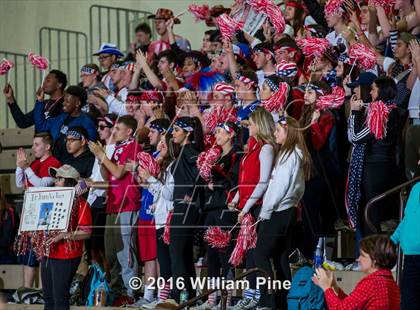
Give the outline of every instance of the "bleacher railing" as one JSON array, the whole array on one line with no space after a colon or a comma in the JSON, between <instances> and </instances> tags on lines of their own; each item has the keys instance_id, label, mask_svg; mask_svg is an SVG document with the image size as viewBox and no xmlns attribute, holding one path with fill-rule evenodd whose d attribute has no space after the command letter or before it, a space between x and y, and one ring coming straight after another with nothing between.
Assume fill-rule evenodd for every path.
<instances>
[{"instance_id":1,"label":"bleacher railing","mask_svg":"<svg viewBox=\"0 0 420 310\"><path fill-rule=\"evenodd\" d=\"M92 54L99 49L101 43L106 42L116 44L120 50L125 51L134 38L134 30L137 25L144 22L148 23L152 30L153 35L155 32L155 26L146 16L153 14L146 11L121 8L97 5L92 5L89 10L90 22L90 48L91 62L93 58Z\"/></svg>"},{"instance_id":2,"label":"bleacher railing","mask_svg":"<svg viewBox=\"0 0 420 310\"><path fill-rule=\"evenodd\" d=\"M66 73L68 78L68 85L76 85L79 81L79 71L81 66L89 62L90 58L89 57L88 39L86 33L58 28L43 27L39 30L39 44L40 54L46 57L50 60L50 69L57 69Z\"/></svg>"},{"instance_id":3,"label":"bleacher railing","mask_svg":"<svg viewBox=\"0 0 420 310\"><path fill-rule=\"evenodd\" d=\"M15 66L13 69L9 71L9 82L12 86L14 91L14 95L18 104L24 112L30 111L33 107L35 102L34 99L34 95L39 86L41 78L39 71L32 68L27 59L27 55L23 54L5 51L0 51L0 60L5 58L14 62ZM1 127L8 128L15 128L16 126L8 108L3 95L2 95L0 100L3 108L4 113L1 113L0 120ZM5 83L2 80L1 87L2 91Z\"/></svg>"}]
</instances>

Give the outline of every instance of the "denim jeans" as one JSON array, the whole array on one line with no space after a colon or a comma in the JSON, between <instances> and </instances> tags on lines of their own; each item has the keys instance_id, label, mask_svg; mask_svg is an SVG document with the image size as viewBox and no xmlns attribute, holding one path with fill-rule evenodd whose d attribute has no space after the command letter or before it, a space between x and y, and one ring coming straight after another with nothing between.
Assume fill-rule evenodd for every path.
<instances>
[{"instance_id":1,"label":"denim jeans","mask_svg":"<svg viewBox=\"0 0 420 310\"><path fill-rule=\"evenodd\" d=\"M420 255L405 255L404 258L403 274L401 286L401 310L420 310Z\"/></svg>"}]
</instances>

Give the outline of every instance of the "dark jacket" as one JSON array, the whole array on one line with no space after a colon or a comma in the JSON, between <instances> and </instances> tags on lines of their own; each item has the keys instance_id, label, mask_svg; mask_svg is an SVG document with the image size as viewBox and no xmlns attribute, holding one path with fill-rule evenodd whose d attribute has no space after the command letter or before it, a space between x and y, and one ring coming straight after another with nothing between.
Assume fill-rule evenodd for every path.
<instances>
[{"instance_id":1,"label":"dark jacket","mask_svg":"<svg viewBox=\"0 0 420 310\"><path fill-rule=\"evenodd\" d=\"M67 157L65 161L63 161L63 164L67 164L70 165L76 169L79 173L82 179L83 178L88 178L90 177L92 173L92 169L95 161L95 157L87 148L82 154L77 157L71 156Z\"/></svg>"},{"instance_id":2,"label":"dark jacket","mask_svg":"<svg viewBox=\"0 0 420 310\"><path fill-rule=\"evenodd\" d=\"M366 143L366 150L365 161L366 163L385 162L395 163L395 150L398 132L398 113L397 109L392 109L389 115L386 131L386 135L384 139L377 140L371 132L363 138L357 142L358 144L362 143ZM352 111L352 115L354 115L354 130L356 134L366 127L366 116L363 110L358 111Z\"/></svg>"},{"instance_id":3,"label":"dark jacket","mask_svg":"<svg viewBox=\"0 0 420 310\"><path fill-rule=\"evenodd\" d=\"M174 205L181 203L186 195L188 195L194 201L199 191L200 184L202 184L202 180L199 176L198 169L196 163L197 157L198 159L199 151L191 144L186 144L181 150L180 154L171 167L171 172L174 178L174 190L173 197Z\"/></svg>"},{"instance_id":4,"label":"dark jacket","mask_svg":"<svg viewBox=\"0 0 420 310\"><path fill-rule=\"evenodd\" d=\"M19 106L16 101L8 105L10 109L13 118L16 124L20 128L27 128L32 126L35 124L34 117L34 110L24 114ZM45 101L44 110L44 113L46 113L46 118L58 116L62 111L62 106L64 99L63 97L58 100L53 100L49 99ZM35 131L40 132L36 125L35 127Z\"/></svg>"},{"instance_id":5,"label":"dark jacket","mask_svg":"<svg viewBox=\"0 0 420 310\"><path fill-rule=\"evenodd\" d=\"M328 26L325 17L324 11L324 7L319 4L318 1L310 0L303 0L303 1L309 12L316 22L316 23L328 28Z\"/></svg>"},{"instance_id":6,"label":"dark jacket","mask_svg":"<svg viewBox=\"0 0 420 310\"><path fill-rule=\"evenodd\" d=\"M90 141L96 141L97 135L95 122L86 114L82 112L78 117L72 117L67 113L62 112L56 117L46 119L44 113L44 103L37 101L35 105L34 114L35 125L38 131L46 132L50 132L54 141L53 155L62 162L68 160L69 155L66 149L65 140L66 134L69 128L79 126L85 128L88 133L88 137Z\"/></svg>"},{"instance_id":7,"label":"dark jacket","mask_svg":"<svg viewBox=\"0 0 420 310\"><path fill-rule=\"evenodd\" d=\"M215 166L212 169L212 175L213 191L206 187L205 194L205 202L203 206L203 210L208 211L218 209L223 209L227 208L227 205L234 196L238 183L239 167L242 156L242 151L234 147L228 154L218 159Z\"/></svg>"}]
</instances>

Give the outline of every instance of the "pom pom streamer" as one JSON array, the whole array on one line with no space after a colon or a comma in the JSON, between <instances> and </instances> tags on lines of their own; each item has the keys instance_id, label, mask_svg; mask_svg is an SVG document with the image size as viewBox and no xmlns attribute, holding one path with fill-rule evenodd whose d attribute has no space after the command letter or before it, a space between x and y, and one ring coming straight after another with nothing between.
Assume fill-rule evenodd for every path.
<instances>
[{"instance_id":1,"label":"pom pom streamer","mask_svg":"<svg viewBox=\"0 0 420 310\"><path fill-rule=\"evenodd\" d=\"M271 0L254 0L249 2L251 6L252 7L258 12L262 12L266 14L268 18L271 22L278 33L282 33L284 31L285 27L285 22L284 17L281 10L279 6L278 6Z\"/></svg>"},{"instance_id":2,"label":"pom pom streamer","mask_svg":"<svg viewBox=\"0 0 420 310\"><path fill-rule=\"evenodd\" d=\"M0 75L6 75L6 84L10 83L9 82L9 76L8 72L14 67L14 63L13 62L6 59L3 59L1 63L0 64Z\"/></svg>"},{"instance_id":3,"label":"pom pom streamer","mask_svg":"<svg viewBox=\"0 0 420 310\"><path fill-rule=\"evenodd\" d=\"M368 113L366 121L368 127L370 131L375 137L377 140L382 139L386 137L387 131L387 125L389 114L392 109L396 107L395 105L388 105L381 101L376 101L368 104Z\"/></svg>"},{"instance_id":4,"label":"pom pom streamer","mask_svg":"<svg viewBox=\"0 0 420 310\"><path fill-rule=\"evenodd\" d=\"M248 249L256 248L257 235L256 228L256 224L259 222L254 222L252 215L248 213L243 218L241 223L241 227L239 232L235 247L230 257L229 262L235 267L239 265L242 261Z\"/></svg>"},{"instance_id":5,"label":"pom pom streamer","mask_svg":"<svg viewBox=\"0 0 420 310\"><path fill-rule=\"evenodd\" d=\"M214 248L226 248L229 244L231 237L231 232L222 230L221 228L216 226L217 227L211 227L207 229L204 238L205 241Z\"/></svg>"},{"instance_id":6,"label":"pom pom streamer","mask_svg":"<svg viewBox=\"0 0 420 310\"><path fill-rule=\"evenodd\" d=\"M207 182L211 180L212 174L211 176L211 171L216 162L220 156L221 152L219 147L213 147L208 150L204 152L200 153L197 159L197 166L199 170L199 175Z\"/></svg>"},{"instance_id":7,"label":"pom pom streamer","mask_svg":"<svg viewBox=\"0 0 420 310\"><path fill-rule=\"evenodd\" d=\"M32 65L40 70L41 70L42 75L41 82L41 88L43 84L46 76L45 74L45 70L48 69L49 63L48 59L45 57L38 55L35 54L31 52L28 54L28 58L30 62Z\"/></svg>"},{"instance_id":8,"label":"pom pom streamer","mask_svg":"<svg viewBox=\"0 0 420 310\"><path fill-rule=\"evenodd\" d=\"M164 232L162 236L163 240L164 243L168 245L170 244L170 224L173 214L173 210L171 210L168 214L168 215L166 223L164 230Z\"/></svg>"},{"instance_id":9,"label":"pom pom streamer","mask_svg":"<svg viewBox=\"0 0 420 310\"><path fill-rule=\"evenodd\" d=\"M342 7L342 6L344 2L343 0L329 0L326 4L324 9L325 15L329 15L342 14L344 11Z\"/></svg>"},{"instance_id":10,"label":"pom pom streamer","mask_svg":"<svg viewBox=\"0 0 420 310\"><path fill-rule=\"evenodd\" d=\"M232 36L239 30L243 27L244 22L242 21L237 21L225 13L215 19L218 27L224 39L226 39L231 40Z\"/></svg>"},{"instance_id":11,"label":"pom pom streamer","mask_svg":"<svg viewBox=\"0 0 420 310\"><path fill-rule=\"evenodd\" d=\"M350 60L354 65L355 62L357 66L362 69L366 71L374 68L376 64L376 54L370 49L364 45L360 43L356 43L351 46L348 53Z\"/></svg>"},{"instance_id":12,"label":"pom pom streamer","mask_svg":"<svg viewBox=\"0 0 420 310\"><path fill-rule=\"evenodd\" d=\"M207 113L204 114L204 123L207 130L207 132L214 132L215 128L218 123L223 123L229 121L236 122L237 120L236 114L234 110L232 109L228 109L222 106L217 106Z\"/></svg>"},{"instance_id":13,"label":"pom pom streamer","mask_svg":"<svg viewBox=\"0 0 420 310\"><path fill-rule=\"evenodd\" d=\"M209 6L205 4L203 5L190 4L188 7L188 11L192 14L193 14L197 22L198 21L203 20L207 20L210 16L210 11Z\"/></svg>"},{"instance_id":14,"label":"pom pom streamer","mask_svg":"<svg viewBox=\"0 0 420 310\"><path fill-rule=\"evenodd\" d=\"M152 176L156 177L158 176L160 171L160 167L156 160L149 154L145 152L140 152L137 157L138 159L139 166L144 169L148 171Z\"/></svg>"},{"instance_id":15,"label":"pom pom streamer","mask_svg":"<svg viewBox=\"0 0 420 310\"><path fill-rule=\"evenodd\" d=\"M282 81L279 85L279 90L273 94L270 98L262 102L262 107L263 107L268 111L271 113L273 112L277 112L282 109L283 109L287 100L290 88L288 84Z\"/></svg>"},{"instance_id":16,"label":"pom pom streamer","mask_svg":"<svg viewBox=\"0 0 420 310\"><path fill-rule=\"evenodd\" d=\"M337 87L333 87L331 94L326 95L322 96L319 97L316 103L316 107L318 110L335 109L336 109L342 106L344 102L345 98L345 92L343 88L341 87L335 86Z\"/></svg>"},{"instance_id":17,"label":"pom pom streamer","mask_svg":"<svg viewBox=\"0 0 420 310\"><path fill-rule=\"evenodd\" d=\"M311 57L320 58L330 46L328 39L324 38L308 38L304 39L300 39L296 40L297 45L301 48L304 55L308 57Z\"/></svg>"}]
</instances>

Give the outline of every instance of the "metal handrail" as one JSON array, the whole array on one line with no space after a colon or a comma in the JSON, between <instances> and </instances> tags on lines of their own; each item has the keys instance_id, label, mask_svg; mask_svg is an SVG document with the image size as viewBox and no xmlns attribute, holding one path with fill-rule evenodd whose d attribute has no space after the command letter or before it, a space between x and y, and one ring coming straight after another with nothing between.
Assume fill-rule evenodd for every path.
<instances>
[{"instance_id":1,"label":"metal handrail","mask_svg":"<svg viewBox=\"0 0 420 310\"><path fill-rule=\"evenodd\" d=\"M195 297L180 305L176 308L176 310L183 309L186 307L192 306L193 305L199 300L210 295L211 294L219 290L219 289L215 288L217 289L212 289ZM266 279L269 279L269 276L267 272L260 268L252 268L234 279L234 281L237 281L251 274L258 272L262 274ZM225 310L226 309L227 297L228 294L226 289L221 289L222 294L221 299L222 297L221 304L221 310ZM271 288L268 288L268 293L271 294Z\"/></svg>"},{"instance_id":2,"label":"metal handrail","mask_svg":"<svg viewBox=\"0 0 420 310\"><path fill-rule=\"evenodd\" d=\"M416 177L411 180L399 185L371 199L367 204L364 213L364 217L366 222L369 227L373 232L377 232L376 228L370 220L369 217L369 212L372 205L374 203L378 201L383 199L391 194L395 193L405 188L410 185L419 181L420 181L420 176L419 176L417 177ZM399 206L403 209L403 205Z\"/></svg>"},{"instance_id":3,"label":"metal handrail","mask_svg":"<svg viewBox=\"0 0 420 310\"><path fill-rule=\"evenodd\" d=\"M386 197L399 191L400 191L400 209L399 211L400 221L402 220L404 212L404 206L406 199L407 194L406 189L409 185L420 181L420 175L411 180L397 186L371 199L367 204L364 213L364 218L366 222L369 227L373 232L377 232L376 228L370 220L369 217L369 212L372 205L374 203L385 198ZM398 247L397 268L396 275L397 283L399 284L401 283L402 269L402 259L403 253L402 255L401 247Z\"/></svg>"}]
</instances>

